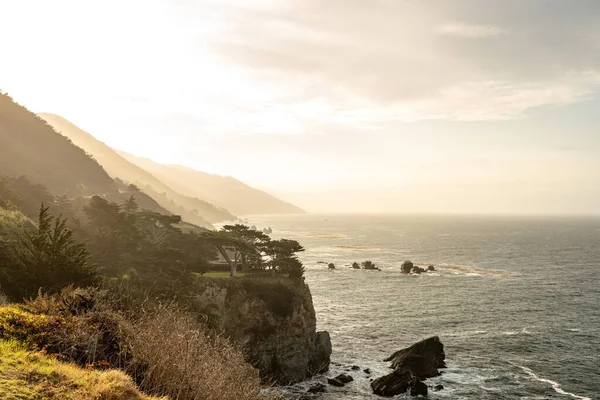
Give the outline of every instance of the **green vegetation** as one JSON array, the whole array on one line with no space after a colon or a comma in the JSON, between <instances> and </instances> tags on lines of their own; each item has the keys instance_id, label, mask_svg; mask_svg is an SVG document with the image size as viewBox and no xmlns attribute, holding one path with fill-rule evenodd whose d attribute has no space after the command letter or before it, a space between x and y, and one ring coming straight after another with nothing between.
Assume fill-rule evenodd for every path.
<instances>
[{"instance_id":1,"label":"green vegetation","mask_svg":"<svg viewBox=\"0 0 600 400\"><path fill-rule=\"evenodd\" d=\"M21 344L14 341L0 340L0 398L7 400L33 400L56 399L72 400L89 399L105 399L149 400L158 398L144 395L136 387L132 379L122 372L114 370L102 371L81 368L71 364L62 362L42 352L26 350Z\"/></svg>"},{"instance_id":2,"label":"green vegetation","mask_svg":"<svg viewBox=\"0 0 600 400\"><path fill-rule=\"evenodd\" d=\"M237 295L258 298L279 318L291 317L302 286L303 267L295 254L304 250L296 241L272 239L267 235L242 225L228 225L218 232L206 230L182 221L181 217L168 212L136 186L117 179L111 180L97 163L38 118L4 95L0 95L0 214L0 399L141 399L150 398L139 392L181 400L203 399L208 400L230 399L253 400L261 398L259 373L244 360L244 352L209 325L208 316L201 314L202 305L189 301L198 295L199 280L214 285L214 279L233 276L240 279L220 279L218 283L238 288ZM231 265L231 273L210 271L219 254Z\"/></svg>"}]
</instances>

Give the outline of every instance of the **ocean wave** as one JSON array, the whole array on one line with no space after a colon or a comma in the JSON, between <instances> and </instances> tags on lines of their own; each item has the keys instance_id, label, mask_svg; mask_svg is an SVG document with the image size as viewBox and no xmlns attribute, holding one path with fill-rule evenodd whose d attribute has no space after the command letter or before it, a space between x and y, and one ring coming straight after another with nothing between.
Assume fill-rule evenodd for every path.
<instances>
[{"instance_id":1,"label":"ocean wave","mask_svg":"<svg viewBox=\"0 0 600 400\"><path fill-rule=\"evenodd\" d=\"M564 390L561 388L561 384L555 381L538 376L534 371L529 368L522 366L518 365L518 367L522 369L529 377L537 381L550 384L553 390L558 393L563 395L570 396L577 399L584 400L593 400L587 397L578 395Z\"/></svg>"},{"instance_id":2,"label":"ocean wave","mask_svg":"<svg viewBox=\"0 0 600 400\"><path fill-rule=\"evenodd\" d=\"M509 335L509 336L521 334L526 335L532 335L532 332L528 331L527 328L524 328L520 331L507 331L502 333L505 335Z\"/></svg>"},{"instance_id":3,"label":"ocean wave","mask_svg":"<svg viewBox=\"0 0 600 400\"><path fill-rule=\"evenodd\" d=\"M329 239L341 239L348 238L347 236L339 233L333 233L315 232L311 232L313 233L308 233L304 235L304 236L312 238Z\"/></svg>"},{"instance_id":4,"label":"ocean wave","mask_svg":"<svg viewBox=\"0 0 600 400\"><path fill-rule=\"evenodd\" d=\"M492 269L470 266L439 264L440 265L433 264L435 268L452 272L456 274L460 274L470 276L482 276L505 277L513 275L510 272L502 270ZM421 265L433 265L425 263Z\"/></svg>"}]
</instances>

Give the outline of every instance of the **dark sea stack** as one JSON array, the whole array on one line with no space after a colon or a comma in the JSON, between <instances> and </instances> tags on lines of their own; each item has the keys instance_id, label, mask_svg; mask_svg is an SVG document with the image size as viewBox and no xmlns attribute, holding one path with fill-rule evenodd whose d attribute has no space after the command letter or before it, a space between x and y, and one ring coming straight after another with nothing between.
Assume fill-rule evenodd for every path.
<instances>
[{"instance_id":1,"label":"dark sea stack","mask_svg":"<svg viewBox=\"0 0 600 400\"><path fill-rule=\"evenodd\" d=\"M403 262L401 266L401 270L402 272L407 274L411 272L414 266L414 264L409 260L407 260Z\"/></svg>"},{"instance_id":2,"label":"dark sea stack","mask_svg":"<svg viewBox=\"0 0 600 400\"><path fill-rule=\"evenodd\" d=\"M411 383L414 377L409 371L394 371L392 373L376 379L370 383L375 394L381 396L390 397L404 393L408 390Z\"/></svg>"},{"instance_id":3,"label":"dark sea stack","mask_svg":"<svg viewBox=\"0 0 600 400\"><path fill-rule=\"evenodd\" d=\"M328 266L329 269L335 269L335 264L333 263L329 263Z\"/></svg>"},{"instance_id":4,"label":"dark sea stack","mask_svg":"<svg viewBox=\"0 0 600 400\"><path fill-rule=\"evenodd\" d=\"M374 393L381 396L394 396L405 392L410 389L411 395L414 393L423 395L427 395L427 387L422 380L440 375L438 368L445 368L445 355L443 345L437 336L423 340L407 348L397 351L383 361L391 361L391 368L395 370L390 374L376 379L371 384Z\"/></svg>"},{"instance_id":5,"label":"dark sea stack","mask_svg":"<svg viewBox=\"0 0 600 400\"><path fill-rule=\"evenodd\" d=\"M391 368L398 370L407 369L414 373L414 375L422 379L430 378L440 375L438 368L446 368L444 348L438 336L434 336L416 343L409 347L398 351L394 353L383 361L391 361Z\"/></svg>"}]
</instances>

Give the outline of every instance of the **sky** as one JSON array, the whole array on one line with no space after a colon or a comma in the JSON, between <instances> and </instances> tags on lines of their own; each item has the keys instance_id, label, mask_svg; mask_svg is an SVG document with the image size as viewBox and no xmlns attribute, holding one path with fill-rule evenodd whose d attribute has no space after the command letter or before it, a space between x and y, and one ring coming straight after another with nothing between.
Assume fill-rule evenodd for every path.
<instances>
[{"instance_id":1,"label":"sky","mask_svg":"<svg viewBox=\"0 0 600 400\"><path fill-rule=\"evenodd\" d=\"M0 0L0 89L33 111L57 113L111 146L161 162L185 165L204 171L232 176L314 212L382 212L587 214L600 212L600 0L577 0L118 0Z\"/></svg>"}]
</instances>

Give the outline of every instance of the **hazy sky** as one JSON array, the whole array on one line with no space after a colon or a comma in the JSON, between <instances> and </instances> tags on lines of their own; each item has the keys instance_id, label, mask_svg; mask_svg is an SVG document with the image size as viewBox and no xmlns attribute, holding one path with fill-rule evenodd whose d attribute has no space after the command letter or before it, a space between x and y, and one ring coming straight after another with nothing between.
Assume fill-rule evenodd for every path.
<instances>
[{"instance_id":1,"label":"hazy sky","mask_svg":"<svg viewBox=\"0 0 600 400\"><path fill-rule=\"evenodd\" d=\"M0 88L35 112L56 112L114 147L163 162L183 164L206 171L234 176L313 211L600 213L600 0L437 0L100 0L0 0Z\"/></svg>"}]
</instances>

